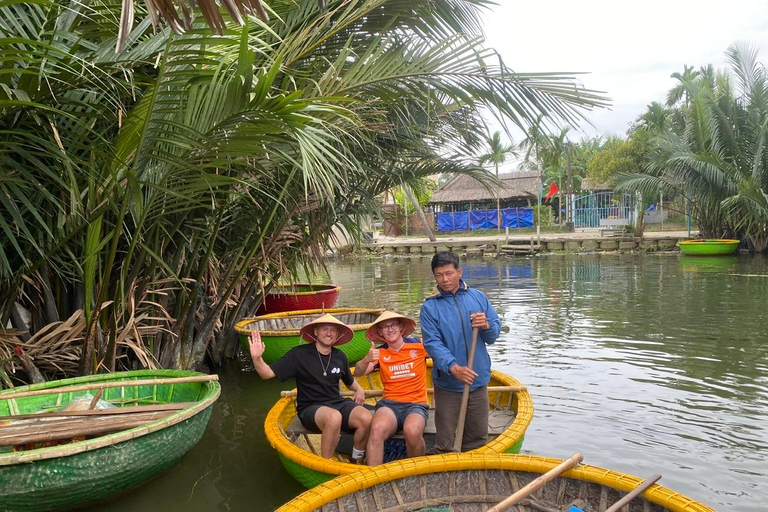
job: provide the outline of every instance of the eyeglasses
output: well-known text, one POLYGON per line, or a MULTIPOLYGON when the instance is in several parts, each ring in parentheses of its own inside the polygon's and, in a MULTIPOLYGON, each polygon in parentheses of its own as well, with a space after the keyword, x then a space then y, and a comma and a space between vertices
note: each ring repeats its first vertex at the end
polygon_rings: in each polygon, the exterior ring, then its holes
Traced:
POLYGON ((400 324, 398 321, 397 323, 383 324, 379 327, 380 331, 390 330, 394 331, 400 328, 400 324))

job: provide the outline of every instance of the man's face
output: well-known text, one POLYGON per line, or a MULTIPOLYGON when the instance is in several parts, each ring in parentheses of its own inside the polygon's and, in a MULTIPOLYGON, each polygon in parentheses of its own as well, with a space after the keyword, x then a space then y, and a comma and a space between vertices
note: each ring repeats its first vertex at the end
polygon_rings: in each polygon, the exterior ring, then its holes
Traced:
POLYGON ((448 264, 443 266, 435 268, 433 272, 437 286, 441 291, 446 292, 454 293, 459 289, 460 281, 463 272, 461 268, 457 268, 452 264, 448 264))
POLYGON ((339 335, 339 329, 335 325, 327 324, 321 324, 314 329, 316 339, 326 346, 331 346, 335 344, 338 339, 339 335))

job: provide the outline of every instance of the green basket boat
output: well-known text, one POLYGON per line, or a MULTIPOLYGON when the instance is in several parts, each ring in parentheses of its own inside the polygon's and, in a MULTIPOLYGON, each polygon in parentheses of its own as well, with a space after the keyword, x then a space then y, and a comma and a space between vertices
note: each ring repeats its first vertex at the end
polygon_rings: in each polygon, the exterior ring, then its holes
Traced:
POLYGON ((677 245, 683 254, 688 255, 698 255, 702 256, 709 255, 724 255, 733 254, 738 248, 740 241, 731 239, 702 239, 698 240, 686 240, 677 242, 677 245))
POLYGON ((213 404, 221 393, 216 377, 189 371, 159 370, 142 370, 73 378, 0 391, 0 438, 5 446, 0 446, 0 510, 7 512, 66 510, 101 502, 132 489, 176 465, 201 438, 209 420, 213 404), (114 404, 116 408, 61 413, 61 408, 79 397, 88 403, 91 394, 98 395, 101 390, 101 400, 114 404), (86 428, 100 437, 76 435, 67 440, 65 433, 72 432, 74 421, 80 425, 89 422, 86 428), (128 427, 109 433, 118 423, 128 427), (14 442, 13 438, 23 438, 29 442, 14 442), (63 440, 66 444, 46 446, 63 440))
POLYGON ((265 346, 263 358, 267 364, 271 364, 284 355, 292 348, 307 343, 299 337, 299 331, 301 327, 325 313, 331 314, 351 328, 355 334, 351 341, 338 347, 346 354, 350 364, 354 364, 365 356, 370 348, 370 342, 365 337, 365 332, 384 310, 378 309, 338 308, 330 309, 315 309, 275 313, 245 319, 236 324, 235 329, 239 333, 241 347, 245 354, 249 353, 248 339, 252 331, 259 331, 265 346))

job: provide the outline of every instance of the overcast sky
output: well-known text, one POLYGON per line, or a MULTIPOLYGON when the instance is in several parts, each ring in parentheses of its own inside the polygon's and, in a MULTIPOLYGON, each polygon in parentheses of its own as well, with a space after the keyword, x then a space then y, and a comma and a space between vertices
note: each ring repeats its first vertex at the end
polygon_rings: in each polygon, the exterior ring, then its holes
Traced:
POLYGON ((518 72, 550 71, 590 73, 579 77, 585 87, 604 91, 612 100, 611 110, 600 109, 587 114, 594 128, 584 123, 581 128, 584 133, 572 132, 571 139, 575 141, 585 136, 616 134, 624 136, 629 123, 645 111, 646 106, 653 101, 665 102, 666 94, 677 82, 669 76, 675 72, 682 72, 684 64, 700 67, 711 63, 717 68, 727 68, 724 52, 733 42, 746 42, 759 49, 759 60, 768 64, 768 1, 764 0, 677 0, 633 2, 598 0, 575 1, 527 0, 495 0, 499 3, 486 18, 485 28, 488 46, 497 50, 509 67, 518 72))

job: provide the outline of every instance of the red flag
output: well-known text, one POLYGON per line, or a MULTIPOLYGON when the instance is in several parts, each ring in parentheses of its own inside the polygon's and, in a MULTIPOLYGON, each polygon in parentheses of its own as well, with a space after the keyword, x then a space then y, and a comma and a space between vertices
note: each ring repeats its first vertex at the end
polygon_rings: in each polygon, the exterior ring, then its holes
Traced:
POLYGON ((555 182, 553 181, 550 186, 549 191, 545 199, 545 203, 547 201, 559 191, 559 190, 555 182))

